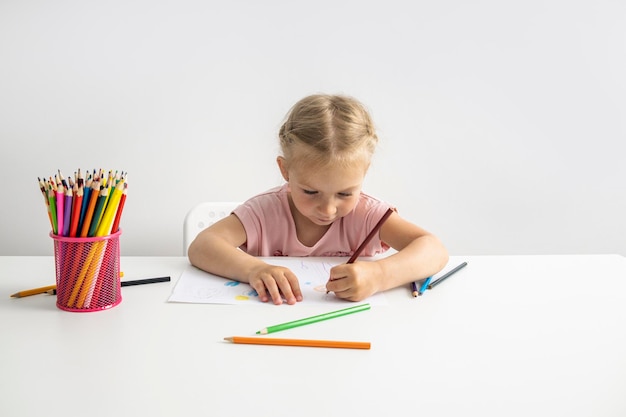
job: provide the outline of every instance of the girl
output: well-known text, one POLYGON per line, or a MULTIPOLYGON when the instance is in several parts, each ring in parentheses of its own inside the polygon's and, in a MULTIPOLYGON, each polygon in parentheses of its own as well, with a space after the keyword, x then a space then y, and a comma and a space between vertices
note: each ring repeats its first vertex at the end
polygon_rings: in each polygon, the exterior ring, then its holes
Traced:
MULTIPOLYGON (((362 185, 378 140, 371 118, 365 108, 354 98, 332 95, 312 95, 301 100, 291 109, 279 133, 282 155, 277 157, 277 164, 286 183, 250 199, 234 210, 232 214, 202 231, 191 244, 188 251, 189 260, 195 266, 211 273, 248 283, 255 289, 263 302, 294 304, 302 299, 298 278, 287 268, 268 264, 256 257, 263 256, 351 256, 388 209, 389 205, 362 192, 362 185)), ((433 275, 446 266, 448 254, 441 242, 432 234, 400 217, 395 210, 383 224, 378 234, 363 250, 361 256, 372 256, 393 248, 398 252, 376 260, 337 265, 331 269, 326 289, 342 299, 360 301, 376 293, 433 275)))

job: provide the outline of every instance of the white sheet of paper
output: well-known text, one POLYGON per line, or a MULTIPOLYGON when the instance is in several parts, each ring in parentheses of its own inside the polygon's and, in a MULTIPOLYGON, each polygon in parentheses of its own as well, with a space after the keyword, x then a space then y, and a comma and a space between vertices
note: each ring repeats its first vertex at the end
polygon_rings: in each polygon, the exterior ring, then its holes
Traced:
MULTIPOLYGON (((168 302, 223 304, 274 305, 270 302, 266 303, 260 302, 257 293, 250 285, 211 274, 189 265, 182 273, 169 298, 168 302)), ((325 285, 328 279, 330 268, 335 265, 346 262, 347 258, 283 257, 274 257, 270 258, 260 258, 269 263, 286 267, 292 270, 298 277, 303 296, 303 303, 310 304, 327 304, 331 303, 345 304, 345 300, 338 299, 333 293, 326 294, 325 285)), ((387 301, 383 293, 378 293, 364 300, 372 305, 386 305, 387 301)))

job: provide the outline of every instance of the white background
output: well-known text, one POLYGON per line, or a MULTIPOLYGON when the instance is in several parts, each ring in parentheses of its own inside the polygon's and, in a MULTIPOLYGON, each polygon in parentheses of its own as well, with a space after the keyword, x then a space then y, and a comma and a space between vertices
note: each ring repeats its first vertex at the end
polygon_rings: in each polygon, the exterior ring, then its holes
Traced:
POLYGON ((59 168, 68 177, 78 168, 128 171, 129 193, 123 216, 122 255, 182 255, 182 221, 188 209, 200 201, 240 201, 282 182, 274 160, 278 152, 277 131, 289 107, 305 95, 320 92, 349 94, 361 100, 371 111, 381 139, 364 191, 395 204, 402 215, 438 235, 454 255, 493 254, 626 253, 626 163, 626 3, 620 0, 434 1, 164 1, 4 0, 0 2, 0 176, 3 188, 0 210, 0 255, 52 255, 53 246, 37 178, 54 175, 59 168))

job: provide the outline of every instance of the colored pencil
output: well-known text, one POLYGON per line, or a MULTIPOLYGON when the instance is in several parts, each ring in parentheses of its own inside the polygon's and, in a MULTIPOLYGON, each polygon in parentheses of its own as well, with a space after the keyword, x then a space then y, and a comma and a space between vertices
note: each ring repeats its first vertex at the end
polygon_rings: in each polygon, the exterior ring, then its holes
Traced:
POLYGON ((51 226, 54 229, 54 225, 52 219, 50 205, 47 191, 46 186, 44 182, 41 178, 38 177, 38 182, 40 190, 44 199, 44 202, 51 226))
POLYGON ((57 188, 55 192, 56 201, 57 219, 57 235, 62 235, 64 228, 64 192, 63 185, 57 182, 57 188))
POLYGON ((463 262, 439 278, 437 279, 428 286, 429 289, 431 289, 438 285, 442 282, 467 265, 467 262, 463 262))
POLYGON ((47 291, 56 289, 56 285, 51 285, 49 286, 42 287, 26 290, 20 291, 11 295, 10 297, 15 298, 20 298, 38 294, 46 293, 47 291))
POLYGON ((418 291, 418 296, 421 296, 427 289, 432 279, 432 277, 429 277, 425 279, 418 291))
POLYGON ((67 302, 65 305, 73 308, 78 299, 81 299, 81 305, 89 290, 88 289, 81 292, 81 288, 86 277, 88 281, 93 277, 94 269, 97 265, 97 262, 93 262, 95 256, 100 246, 101 240, 92 245, 82 265, 67 302))
POLYGON ((76 185, 76 192, 74 195, 74 199, 72 208, 72 212, 70 230, 69 237, 76 237, 80 218, 82 204, 83 198, 83 189, 82 185, 76 185))
MULTIPOLYGON (((390 215, 393 213, 393 209, 389 208, 381 218, 375 226, 366 237, 365 239, 352 255, 347 262, 349 264, 354 263, 366 246, 376 234, 390 215)), ((327 290, 327 294, 331 291, 327 290)))
POLYGON ((77 235, 79 235, 82 229, 88 205, 90 200, 91 192, 92 181, 91 176, 89 176, 83 187, 83 198, 78 227, 77 231, 77 235))
POLYGON ((127 194, 127 189, 128 185, 125 181, 124 186, 124 190, 120 199, 119 205, 117 210, 113 224, 111 229, 111 233, 115 233, 119 230, 119 226, 127 194))
POLYGON ((296 339, 267 338, 263 337, 250 337, 234 336, 232 337, 225 337, 223 340, 237 344, 244 344, 289 346, 312 347, 337 348, 358 349, 371 349, 371 342, 342 341, 332 340, 318 340, 296 339))
POLYGON ((50 214, 52 220, 52 224, 53 234, 58 234, 58 227, 56 209, 56 200, 54 191, 51 184, 50 186, 49 184, 48 193, 48 198, 49 202, 50 214))
POLYGON ((98 226, 96 233, 97 236, 106 236, 111 232, 111 228, 118 208, 121 197, 123 193, 124 183, 121 179, 114 187, 101 219, 100 223, 98 226))
POLYGON ((412 293, 413 297, 417 297, 419 293, 418 286, 417 288, 417 284, 414 280, 412 283, 411 281, 411 285, 412 293))
MULTIPOLYGON (((57 285, 50 285, 48 286, 20 291, 16 293, 11 295, 12 298, 18 298, 25 297, 33 295, 42 294, 46 293, 52 295, 57 295, 57 285)), ((155 283, 166 282, 170 282, 171 280, 170 276, 166 276, 160 277, 133 280, 121 281, 120 285, 123 287, 141 285, 155 283)), ((120 273, 120 276, 123 276, 123 273, 120 273)))
POLYGON ((354 263, 363 250, 366 246, 376 234, 390 215, 394 212, 390 207, 385 214, 381 218, 379 221, 361 244, 356 250, 347 262, 349 264, 354 263))
POLYGON ((171 280, 170 276, 165 276, 163 277, 159 277, 142 279, 136 280, 122 281, 121 284, 122 287, 140 285, 148 284, 153 283, 168 282, 171 280))
POLYGON ((105 203, 108 197, 108 189, 105 185, 100 187, 100 192, 97 199, 96 204, 89 229, 88 234, 89 237, 93 237, 96 235, 96 231, 101 219, 104 208, 105 203))
POLYGON ((78 308, 89 308, 92 297, 97 288, 102 285, 102 279, 99 279, 102 265, 105 256, 108 240, 102 240, 91 243, 90 253, 86 256, 88 260, 93 252, 92 260, 85 263, 89 263, 89 267, 85 276, 81 291, 76 300, 75 306, 78 308))
POLYGON ((62 236, 69 236, 71 221, 72 212, 73 204, 73 193, 72 188, 68 186, 65 188, 64 203, 64 211, 65 209, 64 215, 62 236))
POLYGON ((81 229, 80 237, 87 237, 90 226, 97 201, 99 196, 99 192, 100 188, 99 181, 94 181, 92 185, 92 189, 90 195, 88 207, 87 207, 84 220, 81 229))
MULTIPOLYGON (((121 281, 120 286, 123 287, 141 285, 153 283, 168 282, 172 279, 168 276, 164 277, 160 277, 135 280, 125 281, 121 281)), ((56 286, 52 286, 56 288, 48 289, 45 293, 52 295, 56 295, 57 293, 56 286)))
POLYGON ((367 310, 371 308, 369 304, 363 304, 339 310, 314 316, 267 327, 255 333, 260 334, 265 334, 272 333, 296 327, 314 323, 325 320, 343 316, 349 314, 367 310))

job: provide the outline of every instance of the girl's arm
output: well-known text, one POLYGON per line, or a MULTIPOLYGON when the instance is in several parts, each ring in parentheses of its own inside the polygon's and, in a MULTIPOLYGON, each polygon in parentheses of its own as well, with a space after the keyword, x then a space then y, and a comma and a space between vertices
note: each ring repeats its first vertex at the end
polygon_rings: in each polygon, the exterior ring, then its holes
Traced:
POLYGON ((382 270, 384 281, 380 291, 382 291, 432 276, 443 269, 448 261, 448 252, 440 240, 434 235, 406 220, 394 213, 381 228, 380 238, 398 252, 377 261, 382 270))
POLYGON ((423 229, 404 219, 395 212, 386 220, 380 230, 380 239, 398 252, 387 257, 371 262, 360 262, 338 265, 331 270, 331 279, 327 285, 327 290, 334 292, 339 297, 354 301, 359 301, 370 296, 375 293, 383 291, 434 275, 445 267, 448 261, 448 252, 438 238, 423 229))
POLYGON ((268 264, 250 255, 238 248, 246 242, 246 235, 244 227, 236 216, 232 214, 212 225, 198 234, 188 249, 188 257, 192 265, 210 273, 250 284, 258 293, 261 301, 267 301, 271 298, 275 304, 281 304, 284 297, 289 305, 302 300, 302 296, 297 278, 288 268, 268 264))

